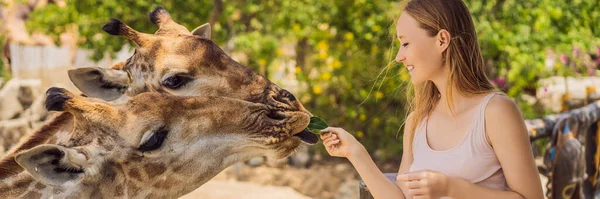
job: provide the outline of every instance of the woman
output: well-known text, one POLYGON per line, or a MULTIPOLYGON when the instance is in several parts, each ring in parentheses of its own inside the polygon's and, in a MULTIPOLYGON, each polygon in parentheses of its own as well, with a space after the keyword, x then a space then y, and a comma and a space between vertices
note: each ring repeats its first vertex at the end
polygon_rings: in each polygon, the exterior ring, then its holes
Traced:
POLYGON ((411 103, 412 109, 405 126, 403 143, 404 149, 396 184, 390 183, 376 166, 363 146, 350 134, 343 129, 331 127, 323 130, 322 138, 329 155, 348 158, 360 175, 375 198, 438 198, 442 197, 461 198, 503 198, 543 198, 541 184, 536 168, 523 118, 516 104, 508 97, 496 92, 484 73, 483 60, 470 14, 465 4, 460 0, 412 0, 407 3, 397 23, 396 33, 401 45, 395 60, 407 67, 414 85, 414 98, 411 103))

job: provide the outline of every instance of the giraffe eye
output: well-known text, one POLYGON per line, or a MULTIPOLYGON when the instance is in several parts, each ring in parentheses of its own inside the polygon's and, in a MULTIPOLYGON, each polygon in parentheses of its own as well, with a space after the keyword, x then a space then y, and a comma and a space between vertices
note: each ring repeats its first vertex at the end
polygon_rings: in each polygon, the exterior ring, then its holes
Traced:
POLYGON ((161 129, 155 132, 151 136, 144 144, 140 146, 138 150, 145 152, 155 150, 159 148, 160 148, 166 137, 168 133, 168 130, 161 128, 161 129))
POLYGON ((173 75, 175 76, 172 76, 163 80, 162 84, 166 87, 170 89, 178 89, 184 86, 192 80, 192 78, 188 76, 177 75, 173 75))

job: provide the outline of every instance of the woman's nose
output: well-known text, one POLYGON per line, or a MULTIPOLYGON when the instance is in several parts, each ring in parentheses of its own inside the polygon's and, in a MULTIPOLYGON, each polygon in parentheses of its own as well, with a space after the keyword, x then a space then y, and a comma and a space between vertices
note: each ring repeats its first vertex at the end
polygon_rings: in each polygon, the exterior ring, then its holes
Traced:
POLYGON ((407 58, 404 56, 404 52, 403 54, 402 49, 399 49, 397 54, 395 58, 395 61, 398 62, 402 62, 407 58))

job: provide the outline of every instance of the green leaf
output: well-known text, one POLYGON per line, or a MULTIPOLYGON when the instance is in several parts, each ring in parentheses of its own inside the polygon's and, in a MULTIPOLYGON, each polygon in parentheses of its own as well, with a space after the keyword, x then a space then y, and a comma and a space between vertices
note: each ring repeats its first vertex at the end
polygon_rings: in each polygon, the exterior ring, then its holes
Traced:
POLYGON ((315 134, 320 134, 320 130, 324 129, 328 127, 328 125, 326 121, 320 118, 314 116, 310 118, 310 122, 307 128, 305 129, 315 134))

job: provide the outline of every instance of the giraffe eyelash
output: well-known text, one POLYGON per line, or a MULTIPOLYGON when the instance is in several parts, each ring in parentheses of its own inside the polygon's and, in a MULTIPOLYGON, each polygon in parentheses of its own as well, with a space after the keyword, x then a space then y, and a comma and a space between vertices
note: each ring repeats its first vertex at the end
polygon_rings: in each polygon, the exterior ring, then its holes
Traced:
POLYGON ((152 151, 157 149, 161 147, 168 133, 168 131, 165 127, 161 127, 160 129, 156 131, 149 134, 147 134, 143 137, 148 137, 138 149, 139 150, 143 152, 152 151))

